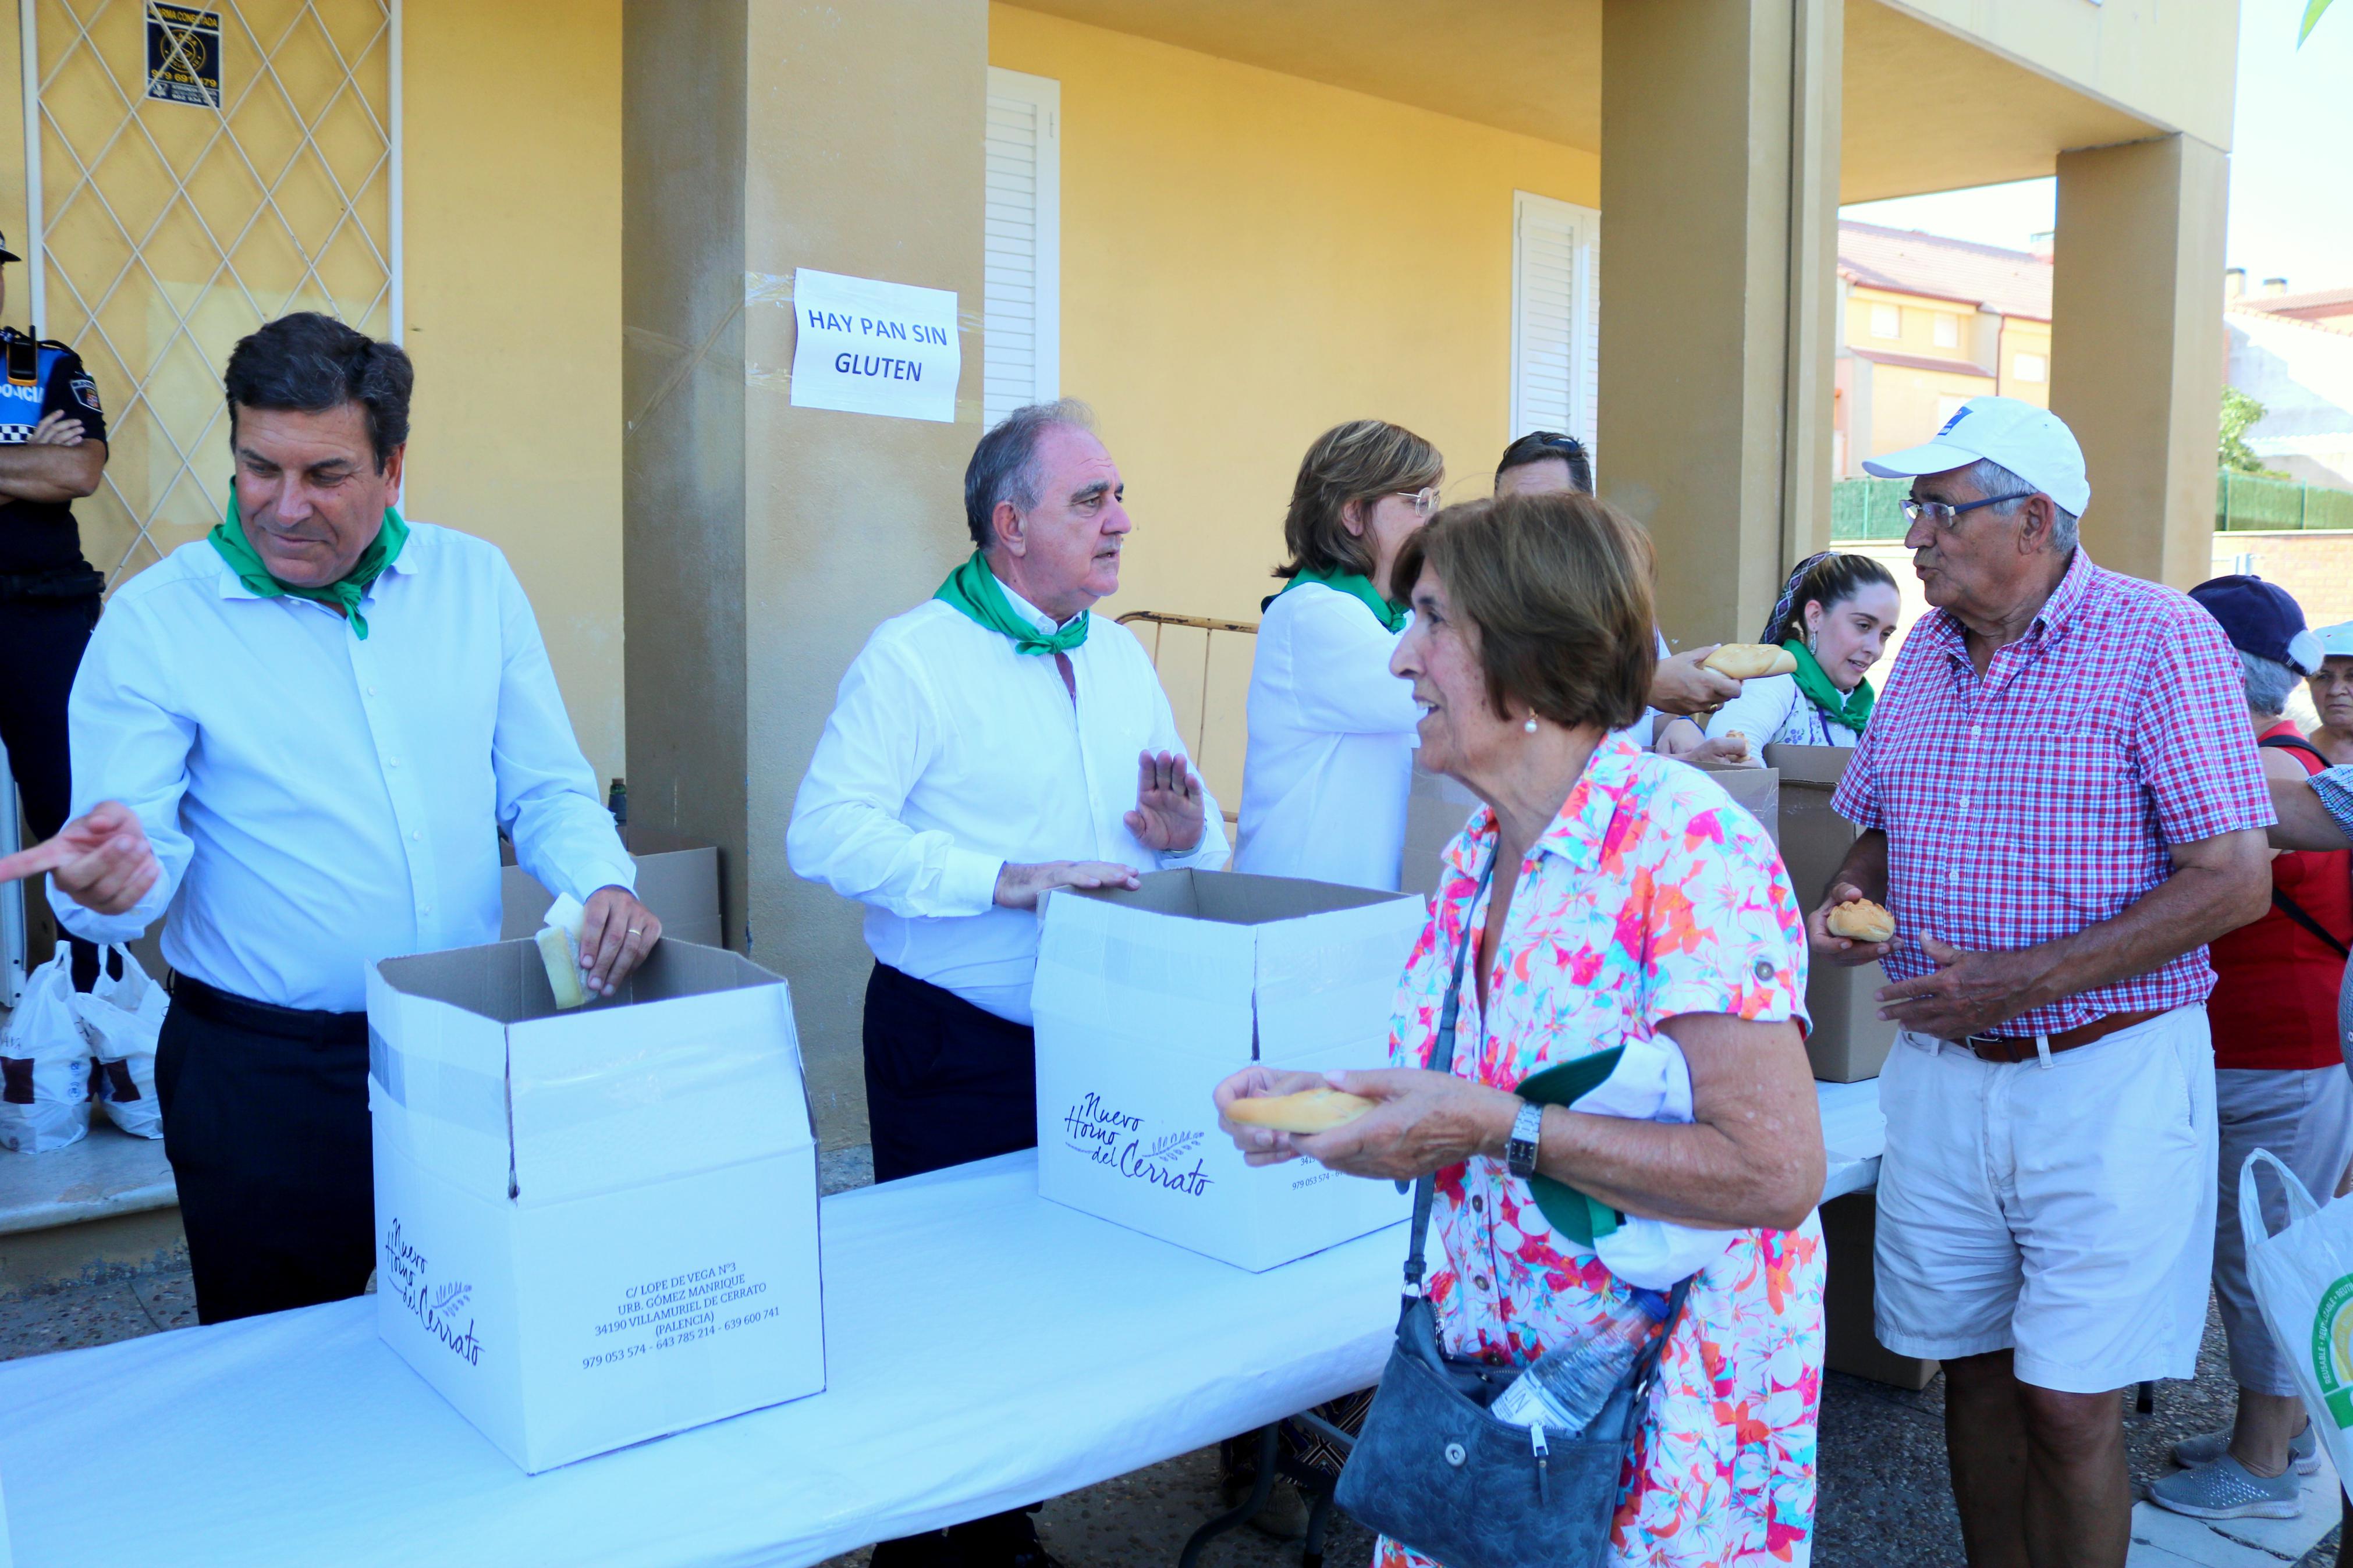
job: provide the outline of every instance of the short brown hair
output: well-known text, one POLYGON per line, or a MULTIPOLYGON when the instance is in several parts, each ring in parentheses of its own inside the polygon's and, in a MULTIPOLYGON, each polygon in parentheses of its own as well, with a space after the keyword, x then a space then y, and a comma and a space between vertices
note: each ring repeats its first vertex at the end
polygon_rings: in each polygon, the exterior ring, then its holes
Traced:
POLYGON ((1289 561, 1273 574, 1287 579, 1303 569, 1323 573, 1350 572, 1370 576, 1376 565, 1371 542, 1348 532, 1343 513, 1352 500, 1366 508, 1388 492, 1410 493, 1438 483, 1443 473, 1443 458, 1430 443, 1403 427, 1377 420, 1365 419, 1347 422, 1324 432, 1309 448, 1301 464, 1283 527, 1289 561))
POLYGON ((1643 714, 1656 661, 1652 545, 1646 532, 1625 515, 1589 494, 1550 491, 1477 500, 1448 508, 1407 540, 1393 568, 1394 591, 1408 598, 1426 568, 1443 580, 1454 615, 1477 628, 1489 701, 1497 713, 1508 713, 1512 700, 1566 728, 1593 723, 1609 731, 1630 725, 1643 714))

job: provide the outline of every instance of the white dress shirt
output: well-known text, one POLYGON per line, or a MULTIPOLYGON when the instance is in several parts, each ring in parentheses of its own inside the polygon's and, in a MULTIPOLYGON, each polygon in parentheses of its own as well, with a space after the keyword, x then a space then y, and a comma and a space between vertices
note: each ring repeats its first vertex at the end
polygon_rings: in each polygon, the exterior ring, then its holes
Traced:
POLYGON ((95 942, 128 941, 169 909, 161 949, 174 970, 243 997, 292 1008, 361 1011, 367 964, 382 957, 496 942, 501 923, 499 827, 510 831, 520 863, 544 885, 583 899, 605 885, 634 888, 635 873, 574 736, 529 603, 501 552, 479 538, 415 522, 405 546, 362 602, 370 635, 363 641, 332 607, 291 596, 262 598, 245 587, 206 540, 188 543, 115 592, 85 652, 69 702, 74 813, 116 798, 138 814, 162 868, 157 883, 124 915, 100 916, 51 889, 51 905, 68 930, 95 942))
MULTIPOLYGON (((1204 833, 1191 853, 1155 852, 1135 837, 1123 819, 1136 805, 1139 752, 1186 751, 1153 665, 1133 635, 1112 620, 1093 616, 1086 640, 1068 655, 1077 685, 1075 702, 1050 655, 1019 655, 1009 640, 936 598, 881 624, 849 668, 797 797, 786 846, 794 871, 868 906, 864 934, 877 960, 1015 1023, 1030 1023, 1039 916, 994 905, 996 880, 1004 864, 1098 859, 1145 869, 1222 867, 1229 854, 1219 806, 1203 791, 1204 833)), ((1007 603, 1042 632, 1057 630, 1053 622, 1007 588, 1007 603)))
POLYGON ((1235 866, 1239 871, 1394 890, 1398 887, 1419 710, 1409 682, 1388 673, 1400 633, 1390 633, 1360 599, 1313 581, 1285 590, 1267 607, 1258 631, 1247 709, 1249 738, 1235 866))
POLYGON ((1739 731, 1749 743, 1751 761, 1761 764, 1761 747, 1770 744, 1854 746, 1861 733, 1828 717, 1799 689, 1793 674, 1748 679, 1739 693, 1718 709, 1706 725, 1707 738, 1715 739, 1729 731, 1739 731))

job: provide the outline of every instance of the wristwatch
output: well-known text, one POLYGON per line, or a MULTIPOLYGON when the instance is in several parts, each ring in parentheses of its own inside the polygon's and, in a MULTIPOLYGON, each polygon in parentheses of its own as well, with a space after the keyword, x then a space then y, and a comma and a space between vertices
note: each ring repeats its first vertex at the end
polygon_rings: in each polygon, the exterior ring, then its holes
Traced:
POLYGON ((1523 1101, 1507 1139, 1504 1161, 1511 1173, 1523 1179, 1531 1178, 1535 1173, 1544 1106, 1531 1101, 1523 1101))

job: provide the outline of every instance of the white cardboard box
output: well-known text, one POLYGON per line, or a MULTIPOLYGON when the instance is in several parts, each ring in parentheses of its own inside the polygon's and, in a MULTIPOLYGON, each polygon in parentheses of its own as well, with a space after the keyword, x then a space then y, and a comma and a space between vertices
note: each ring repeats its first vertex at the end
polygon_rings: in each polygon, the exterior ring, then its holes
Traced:
POLYGON ((1178 870, 1145 875, 1137 891, 1057 892, 1047 900, 1034 994, 1040 1195, 1250 1270, 1261 1271, 1407 1218, 1410 1204, 1391 1183, 1344 1176, 1305 1161, 1252 1169, 1218 1126, 1211 1094, 1221 1079, 1256 1060, 1282 1068, 1319 1071, 1388 1067, 1389 1021, 1404 964, 1428 918, 1422 899, 1286 879, 1178 870))
POLYGON ((825 1381, 818 1226, 817 1151, 788 992, 784 981, 732 952, 665 940, 615 998, 557 1015, 535 944, 523 941, 382 961, 369 973, 368 997, 381 1337, 527 1473, 822 1390, 825 1381))

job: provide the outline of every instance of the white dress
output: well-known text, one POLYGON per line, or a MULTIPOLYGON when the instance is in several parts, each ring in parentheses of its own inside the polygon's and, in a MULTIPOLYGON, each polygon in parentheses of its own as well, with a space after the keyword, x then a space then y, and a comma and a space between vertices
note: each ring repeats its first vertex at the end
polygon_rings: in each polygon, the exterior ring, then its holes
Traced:
POLYGON ((1825 716, 1818 706, 1799 690, 1794 674, 1751 679, 1744 683, 1741 692, 1715 711, 1706 725, 1705 735, 1712 740, 1736 730, 1748 740, 1751 760, 1759 762, 1762 746, 1772 744, 1854 746, 1861 732, 1825 716))
POLYGON ((1388 671, 1398 640, 1361 600, 1313 581, 1284 591, 1268 606, 1259 630, 1247 706, 1248 735, 1235 870, 1393 890, 1398 887, 1419 710, 1409 683, 1388 671))

